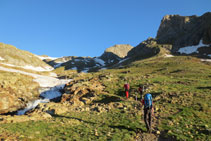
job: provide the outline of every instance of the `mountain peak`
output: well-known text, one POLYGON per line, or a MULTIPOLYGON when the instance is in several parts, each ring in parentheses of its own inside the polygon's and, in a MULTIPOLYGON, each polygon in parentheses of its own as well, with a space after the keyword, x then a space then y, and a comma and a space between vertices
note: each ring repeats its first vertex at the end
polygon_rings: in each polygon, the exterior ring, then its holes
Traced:
POLYGON ((198 45, 199 41, 202 40, 204 44, 211 44, 211 17, 211 12, 207 12, 201 16, 195 16, 197 15, 190 16, 170 15, 168 15, 164 16, 159 27, 156 38, 159 44, 172 44, 173 46, 173 50, 171 51, 175 52, 182 47, 198 45))
POLYGON ((119 56, 117 57, 124 58, 126 55, 127 57, 127 53, 133 48, 131 45, 127 44, 117 44, 115 45, 110 47, 105 50, 104 54, 109 53, 114 53, 112 54, 119 56))

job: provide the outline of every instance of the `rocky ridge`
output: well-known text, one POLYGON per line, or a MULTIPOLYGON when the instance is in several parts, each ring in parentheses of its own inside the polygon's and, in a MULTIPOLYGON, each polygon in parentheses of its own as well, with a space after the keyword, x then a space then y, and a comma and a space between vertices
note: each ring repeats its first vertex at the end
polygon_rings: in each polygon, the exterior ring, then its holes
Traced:
POLYGON ((55 68, 64 67, 65 70, 76 70, 79 72, 91 72, 99 70, 103 68, 106 68, 111 66, 117 63, 127 56, 128 52, 133 48, 131 45, 126 45, 120 44, 122 45, 115 45, 106 49, 104 53, 99 57, 85 57, 67 56, 63 57, 52 60, 50 59, 44 59, 44 61, 50 65, 55 68))
MULTIPOLYGON (((201 16, 188 16, 172 15, 168 15, 164 16, 159 27, 156 38, 158 43, 161 44, 171 44, 173 45, 172 50, 173 53, 176 53, 180 48, 188 46, 192 46, 197 45, 199 44, 200 40, 202 40, 204 44, 211 44, 211 12, 207 12, 201 16)), ((209 48, 206 49, 210 50, 209 48)))

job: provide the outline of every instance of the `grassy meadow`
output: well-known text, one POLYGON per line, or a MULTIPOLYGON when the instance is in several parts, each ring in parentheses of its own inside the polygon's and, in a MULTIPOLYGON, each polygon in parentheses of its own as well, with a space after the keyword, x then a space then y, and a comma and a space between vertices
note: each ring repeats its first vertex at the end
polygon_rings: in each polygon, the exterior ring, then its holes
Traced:
MULTIPOLYGON (((210 132, 211 126, 211 71, 211 65, 207 62, 203 62, 199 59, 193 57, 181 56, 177 56, 168 58, 156 56, 152 58, 134 62, 120 69, 101 70, 100 72, 84 74, 82 79, 96 78, 105 88, 103 92, 98 94, 95 100, 88 104, 83 105, 81 110, 70 109, 67 113, 59 115, 53 115, 51 119, 40 121, 31 121, 20 123, 10 123, 0 124, 0 133, 1 131, 0 139, 29 140, 114 140, 126 140, 124 141, 140 139, 145 135, 147 136, 145 125, 143 119, 143 110, 139 101, 141 98, 137 90, 139 85, 142 84, 146 86, 146 91, 152 94, 154 102, 155 113, 153 120, 153 132, 152 136, 162 139, 183 140, 211 140, 210 132), (123 86, 125 82, 129 82, 131 87, 129 100, 125 98, 123 86), (104 108, 104 110, 100 112, 85 109, 97 103, 99 106, 104 108), (135 100, 137 95, 138 101, 135 100)), ((74 78, 78 79, 83 76, 79 75, 74 78)))

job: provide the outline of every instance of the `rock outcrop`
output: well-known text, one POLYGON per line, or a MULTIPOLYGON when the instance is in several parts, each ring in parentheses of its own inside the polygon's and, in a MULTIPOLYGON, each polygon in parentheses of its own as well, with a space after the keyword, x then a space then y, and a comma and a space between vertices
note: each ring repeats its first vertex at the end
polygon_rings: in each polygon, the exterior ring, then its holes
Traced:
POLYGON ((158 43, 161 44, 171 44, 173 45, 172 52, 176 52, 182 47, 198 45, 201 39, 203 42, 203 44, 211 44, 211 12, 208 12, 203 15, 199 17, 195 16, 187 16, 171 15, 167 15, 162 19, 156 38, 158 43))
POLYGON ((120 45, 115 45, 111 47, 106 49, 104 53, 102 54, 100 58, 106 62, 108 64, 113 64, 117 63, 122 59, 127 56, 129 51, 134 48, 130 45, 126 44, 122 44, 120 45))
POLYGON ((156 40, 152 38, 148 38, 148 39, 142 42, 137 46, 135 47, 130 51, 129 52, 127 57, 131 57, 129 58, 136 57, 138 59, 142 59, 154 56, 155 55, 160 51, 158 47, 157 41, 156 40))
POLYGON ((88 80, 86 79, 85 81, 84 79, 74 80, 66 84, 65 90, 65 94, 62 95, 61 101, 62 103, 66 102, 70 102, 73 106, 82 106, 91 102, 95 97, 98 94, 104 89, 104 86, 99 82, 98 78, 92 78, 88 80))
POLYGON ((39 94, 37 90, 38 90, 39 85, 35 82, 33 82, 33 80, 31 77, 19 74, 7 72, 0 71, 0 114, 2 114, 10 112, 14 112, 21 108, 25 107, 27 103, 33 99, 38 97, 39 94))

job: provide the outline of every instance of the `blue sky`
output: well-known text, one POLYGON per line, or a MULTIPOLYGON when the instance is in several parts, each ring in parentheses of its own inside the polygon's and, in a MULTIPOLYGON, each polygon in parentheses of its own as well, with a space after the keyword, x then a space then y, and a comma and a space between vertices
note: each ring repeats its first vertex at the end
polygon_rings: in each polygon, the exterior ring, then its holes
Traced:
POLYGON ((155 37, 161 21, 162 17, 168 14, 178 14, 183 16, 196 15, 200 16, 206 12, 211 12, 211 0, 0 0, 0 42, 13 45, 20 49, 29 51, 36 54, 41 55, 45 54, 53 57, 68 56, 99 56, 103 53, 105 49, 116 44, 128 44, 135 46, 149 37, 155 37))

